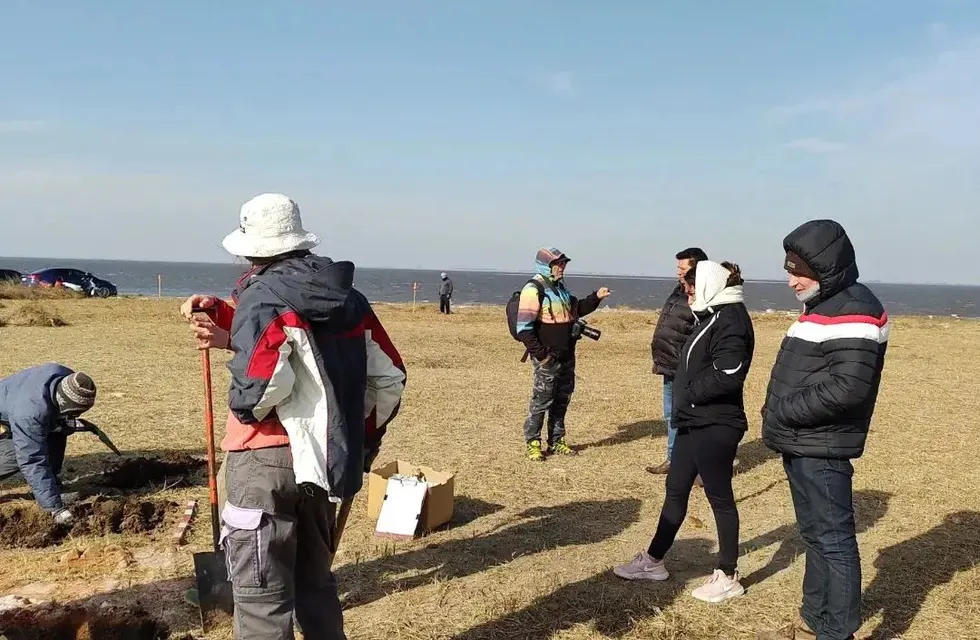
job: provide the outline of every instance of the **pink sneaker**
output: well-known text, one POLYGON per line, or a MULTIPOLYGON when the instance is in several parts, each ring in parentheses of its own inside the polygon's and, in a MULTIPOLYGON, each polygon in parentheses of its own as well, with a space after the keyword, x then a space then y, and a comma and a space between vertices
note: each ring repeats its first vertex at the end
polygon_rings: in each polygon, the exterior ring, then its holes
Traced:
POLYGON ((695 599, 710 603, 719 603, 731 598, 737 597, 744 594, 744 589, 739 581, 739 574, 736 572, 733 578, 728 577, 722 570, 715 570, 712 576, 701 586, 693 590, 692 595, 695 599))
POLYGON ((640 552, 630 562, 622 565, 616 566, 613 571, 615 575, 627 580, 648 580, 663 581, 669 579, 669 573, 666 569, 663 561, 656 561, 647 552, 640 552))

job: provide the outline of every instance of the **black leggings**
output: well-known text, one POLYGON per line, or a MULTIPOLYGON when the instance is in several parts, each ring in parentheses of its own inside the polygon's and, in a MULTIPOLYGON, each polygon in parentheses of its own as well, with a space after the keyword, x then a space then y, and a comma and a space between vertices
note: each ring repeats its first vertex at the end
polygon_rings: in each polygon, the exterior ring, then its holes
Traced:
POLYGON ((666 480, 666 495, 657 530, 648 550, 649 555, 661 561, 672 545, 686 515, 689 499, 696 477, 700 474, 706 495, 712 508, 718 531, 719 547, 718 568, 731 577, 737 569, 739 525, 739 519, 732 488, 733 464, 738 445, 744 434, 743 430, 726 426, 712 426, 678 431, 666 480))

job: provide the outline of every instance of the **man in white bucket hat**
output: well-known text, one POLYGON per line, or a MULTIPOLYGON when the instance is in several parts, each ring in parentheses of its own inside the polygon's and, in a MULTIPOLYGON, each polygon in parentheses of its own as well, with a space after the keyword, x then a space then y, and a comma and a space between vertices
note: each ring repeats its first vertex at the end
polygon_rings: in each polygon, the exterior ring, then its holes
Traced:
POLYGON ((319 239, 304 229, 298 205, 284 194, 261 194, 241 208, 239 228, 224 238, 223 245, 231 254, 248 259, 252 267, 239 281, 230 304, 214 296, 191 295, 180 311, 193 324, 200 348, 227 348, 235 353, 228 366, 231 374, 227 431, 221 446, 226 453, 221 543, 226 555, 235 599, 234 630, 238 640, 293 640, 293 610, 306 638, 330 640, 345 639, 336 581, 331 571, 337 503, 356 494, 380 447, 388 422, 396 416, 405 384, 405 366, 365 297, 352 286, 354 265, 311 254, 319 239), (213 319, 194 318, 195 307, 213 310, 213 319))

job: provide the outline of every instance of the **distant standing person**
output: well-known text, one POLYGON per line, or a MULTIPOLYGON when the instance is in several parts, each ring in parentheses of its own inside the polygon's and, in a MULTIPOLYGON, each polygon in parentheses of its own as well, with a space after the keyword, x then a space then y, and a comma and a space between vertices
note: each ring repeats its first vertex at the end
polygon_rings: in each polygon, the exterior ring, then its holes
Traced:
POLYGON ((719 542, 718 564, 711 577, 692 592, 694 598, 711 603, 718 603, 744 594, 737 570, 739 547, 739 518, 732 486, 733 463, 738 445, 748 428, 743 399, 744 384, 752 363, 755 342, 752 322, 744 303, 742 278, 738 265, 703 260, 685 277, 695 283, 695 295, 690 307, 697 317, 696 327, 682 349, 676 376, 674 415, 678 432, 675 458, 667 474, 665 500, 655 535, 647 550, 636 555, 633 560, 614 569, 616 576, 631 580, 665 580, 670 576, 663 562, 686 516, 690 494, 699 473, 717 525, 719 542))
POLYGON ((610 295, 609 289, 602 287, 580 301, 568 291, 563 282, 564 273, 570 259, 556 248, 542 248, 537 253, 535 263, 537 273, 521 290, 517 320, 517 335, 525 346, 534 366, 532 394, 524 427, 526 454, 530 461, 543 461, 544 455, 540 438, 547 412, 548 454, 575 455, 574 451, 565 442, 565 417, 575 385, 575 346, 577 341, 572 329, 580 318, 595 311, 603 299, 610 295))
POLYGON ((667 299, 661 311, 651 342, 651 349, 654 374, 663 376, 663 418, 667 428, 666 459, 658 465, 646 467, 648 472, 654 474, 665 474, 669 471, 671 457, 677 433, 676 429, 672 423, 673 383, 681 351, 687 339, 695 328, 695 318, 689 306, 684 277, 699 262, 709 259, 707 255, 700 247, 690 247, 676 254, 678 283, 667 299))
POLYGON ((760 640, 851 639, 862 624, 860 609, 862 582, 852 498, 853 460, 862 455, 876 403, 890 330, 889 319, 879 299, 860 282, 854 249, 843 227, 833 220, 813 220, 795 229, 783 241, 789 284, 805 307, 802 314, 787 332, 775 361, 762 411, 764 444, 782 454, 801 537, 807 547, 802 602, 797 621, 779 630, 758 635, 760 640))
POLYGON ((449 314, 451 313, 451 300, 454 289, 454 285, 452 279, 448 277, 447 273, 444 272, 440 274, 441 280, 439 291, 440 299, 440 313, 449 314))

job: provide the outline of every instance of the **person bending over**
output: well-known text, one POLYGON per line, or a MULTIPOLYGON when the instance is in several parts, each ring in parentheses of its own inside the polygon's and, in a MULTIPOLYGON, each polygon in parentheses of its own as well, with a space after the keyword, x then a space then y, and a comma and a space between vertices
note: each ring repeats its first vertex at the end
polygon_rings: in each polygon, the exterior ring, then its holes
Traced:
POLYGON ((88 375, 57 363, 47 363, 20 371, 0 380, 0 482, 21 473, 31 488, 36 502, 60 524, 71 524, 74 518, 67 505, 78 495, 63 493, 59 476, 63 465, 68 435, 76 432, 74 425, 77 418, 93 407, 96 399, 96 385, 88 375))

